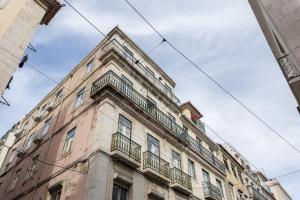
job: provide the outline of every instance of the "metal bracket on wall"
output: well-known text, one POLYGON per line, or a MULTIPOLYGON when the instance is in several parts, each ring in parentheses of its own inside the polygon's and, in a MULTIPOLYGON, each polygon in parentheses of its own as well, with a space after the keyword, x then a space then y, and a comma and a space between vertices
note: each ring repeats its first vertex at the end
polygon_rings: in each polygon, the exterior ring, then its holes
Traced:
POLYGON ((2 96, 1 96, 0 100, 0 104, 7 105, 5 106, 10 106, 10 105, 6 99, 2 96))

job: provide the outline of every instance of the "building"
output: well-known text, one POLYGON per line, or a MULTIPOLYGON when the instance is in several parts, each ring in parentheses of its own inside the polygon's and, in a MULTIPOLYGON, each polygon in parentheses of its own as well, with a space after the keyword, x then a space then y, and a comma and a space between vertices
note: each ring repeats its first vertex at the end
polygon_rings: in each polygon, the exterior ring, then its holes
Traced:
MULTIPOLYGON (((298 103, 300 105, 300 36, 300 15, 299 11, 300 7, 300 2, 297 0, 248 0, 263 32, 274 55, 290 87, 298 103)), ((300 112, 299 105, 298 110, 300 112)))
POLYGON ((2 172, 2 168, 3 168, 5 164, 5 159, 7 162, 7 156, 10 156, 10 150, 4 146, 9 146, 9 147, 13 145, 15 141, 15 131, 17 128, 19 124, 20 123, 18 123, 14 125, 7 133, 3 135, 0 141, 0 173, 2 172))
POLYGON ((273 179, 269 180, 265 183, 268 188, 270 188, 270 189, 274 195, 276 199, 285 200, 292 200, 292 199, 288 193, 287 192, 276 179, 273 179))
POLYGON ((0 0, 0 95, 1 97, 7 87, 9 89, 9 84, 12 80, 13 74, 18 66, 22 67, 22 63, 26 61, 26 57, 23 57, 24 52, 28 45, 33 35, 39 24, 47 25, 56 13, 61 7, 61 4, 55 0, 17 0, 19 1, 11 0, 0 0))
POLYGON ((228 144, 223 144, 225 145, 220 145, 223 156, 224 161, 227 171, 227 178, 226 182, 229 183, 227 188, 229 188, 228 193, 227 191, 228 196, 227 200, 234 199, 238 199, 245 200, 243 199, 258 200, 282 200, 276 197, 267 185, 268 178, 260 171, 254 172, 251 168, 247 159, 238 152, 235 148, 228 144), (247 190, 244 190, 246 186, 247 190))
POLYGON ((249 195, 247 188, 245 177, 244 173, 245 169, 240 160, 232 156, 230 152, 227 150, 225 145, 219 145, 222 153, 223 159, 226 169, 226 175, 225 188, 227 200, 237 200, 235 199, 241 200, 248 199, 249 195))
POLYGON ((226 172, 219 146, 206 135, 204 127, 200 119, 203 115, 189 102, 181 104, 175 93, 175 82, 124 33, 116 26, 102 42, 98 45, 29 113, 22 120, 17 130, 18 134, 16 141, 13 145, 11 154, 3 172, 0 176, 0 200, 21 199, 88 199, 92 200, 97 199, 129 200, 158 199, 200 199, 225 200, 224 182, 226 177, 226 172))

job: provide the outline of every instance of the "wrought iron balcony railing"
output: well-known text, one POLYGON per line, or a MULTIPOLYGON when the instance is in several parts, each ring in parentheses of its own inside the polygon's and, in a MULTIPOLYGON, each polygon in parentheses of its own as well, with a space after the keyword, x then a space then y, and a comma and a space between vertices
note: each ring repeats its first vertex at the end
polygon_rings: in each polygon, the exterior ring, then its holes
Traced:
POLYGON ((254 200, 268 200, 268 198, 267 198, 256 189, 252 186, 250 185, 248 186, 247 187, 249 192, 249 196, 254 200))
POLYGON ((145 169, 149 168, 157 172, 165 177, 169 179, 170 177, 170 166, 168 162, 162 159, 158 156, 149 151, 147 151, 143 153, 143 169, 145 169))
POLYGON ((193 149, 199 154, 206 160, 214 166, 225 174, 226 173, 226 169, 224 164, 215 156, 214 157, 213 153, 208 150, 200 143, 189 135, 188 134, 187 139, 189 144, 192 149, 193 149))
POLYGON ((197 141, 184 132, 183 128, 174 121, 167 115, 159 109, 148 102, 147 99, 138 92, 123 80, 119 77, 112 71, 110 70, 98 79, 93 82, 91 90, 91 97, 94 98, 98 93, 102 89, 107 86, 110 86, 130 100, 137 106, 144 111, 150 115, 161 124, 169 130, 176 137, 188 145, 192 148, 205 159, 219 170, 225 174, 225 168, 224 164, 209 151, 202 146, 203 145, 198 145, 197 141))
POLYGON ((201 184, 203 185, 203 189, 205 198, 209 198, 208 197, 211 199, 212 198, 216 200, 221 200, 222 198, 222 191, 216 186, 207 181, 205 181, 201 184))
POLYGON ((206 133, 205 128, 205 127, 204 123, 200 120, 193 121, 194 120, 192 120, 194 124, 200 129, 202 133, 206 133))
POLYGON ((282 69, 287 80, 288 81, 289 81, 295 78, 300 76, 300 72, 299 71, 291 62, 289 58, 289 54, 286 55, 280 58, 278 58, 278 62, 282 69))
POLYGON ((171 172, 171 179, 172 183, 177 183, 190 190, 192 190, 191 176, 190 176, 179 169, 175 168, 172 168, 170 172, 171 172))
POLYGON ((141 162, 141 146, 133 141, 129 138, 122 134, 118 132, 112 135, 111 151, 117 150, 120 151, 129 157, 133 159, 138 162, 141 162))
POLYGON ((165 114, 159 109, 151 104, 149 104, 149 101, 133 88, 123 80, 119 77, 112 71, 108 71, 108 72, 98 79, 92 84, 91 95, 92 97, 101 89, 107 85, 109 85, 116 89, 116 90, 120 92, 132 101, 143 110, 152 116, 173 133, 176 137, 180 138, 180 135, 183 134, 183 129, 167 115, 165 114))
POLYGON ((127 50, 124 46, 120 44, 117 40, 114 39, 109 42, 102 48, 104 52, 108 52, 109 50, 113 49, 122 57, 128 62, 148 80, 153 84, 162 92, 172 101, 179 106, 180 105, 180 101, 169 88, 163 84, 147 70, 146 66, 142 64, 139 60, 135 58, 133 54, 127 50))

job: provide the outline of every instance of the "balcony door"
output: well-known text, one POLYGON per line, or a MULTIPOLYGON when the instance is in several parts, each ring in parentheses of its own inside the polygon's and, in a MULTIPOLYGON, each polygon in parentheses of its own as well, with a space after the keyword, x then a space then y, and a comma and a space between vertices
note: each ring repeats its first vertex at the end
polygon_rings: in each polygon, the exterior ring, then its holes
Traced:
POLYGON ((118 131, 118 132, 122 134, 128 138, 131 138, 132 122, 123 116, 121 115, 119 115, 118 131))
POLYGON ((203 182, 210 182, 210 177, 208 172, 204 170, 202 171, 203 175, 203 182))
POLYGON ((147 141, 148 151, 149 151, 155 155, 159 157, 160 155, 160 151, 159 140, 158 140, 149 134, 147 136, 147 141))
POLYGON ((181 169, 181 158, 180 154, 179 154, 173 150, 172 151, 172 166, 178 169, 181 169))

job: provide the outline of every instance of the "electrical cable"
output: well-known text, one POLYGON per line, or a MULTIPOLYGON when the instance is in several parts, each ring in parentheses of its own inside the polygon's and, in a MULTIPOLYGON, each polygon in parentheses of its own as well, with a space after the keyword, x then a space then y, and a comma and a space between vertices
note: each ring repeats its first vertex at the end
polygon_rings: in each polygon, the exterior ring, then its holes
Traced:
POLYGON ((167 40, 153 25, 127 0, 123 0, 146 22, 163 40, 166 40, 166 43, 176 51, 184 58, 203 74, 216 85, 232 98, 245 109, 253 116, 259 121, 276 135, 280 138, 291 147, 298 153, 300 154, 300 149, 299 149, 285 138, 277 131, 273 128, 259 116, 246 105, 240 100, 236 97, 227 89, 223 86, 210 75, 200 67, 174 45, 174 44, 167 40))

